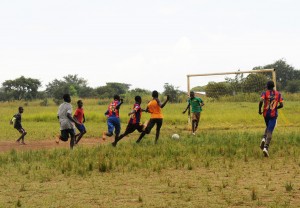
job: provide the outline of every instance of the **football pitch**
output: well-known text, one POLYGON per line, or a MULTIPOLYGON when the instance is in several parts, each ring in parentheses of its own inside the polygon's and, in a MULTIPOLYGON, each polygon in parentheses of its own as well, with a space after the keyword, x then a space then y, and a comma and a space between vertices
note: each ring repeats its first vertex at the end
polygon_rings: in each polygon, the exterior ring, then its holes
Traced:
MULTIPOLYGON (((72 150, 68 149, 68 144, 51 145, 39 148, 38 144, 53 143, 59 132, 59 125, 56 118, 57 106, 53 105, 42 107, 38 102, 22 103, 1 103, 0 144, 11 143, 11 148, 0 151, 0 207, 299 207, 300 201, 300 115, 299 101, 285 102, 284 108, 279 110, 278 122, 269 151, 270 157, 264 158, 259 145, 264 129, 263 117, 258 114, 258 103, 246 102, 207 102, 202 113, 199 128, 195 136, 190 133, 186 115, 181 114, 187 104, 167 104, 163 110, 164 120, 158 144, 154 145, 155 129, 138 144, 134 143, 140 134, 135 132, 121 140, 115 149, 111 144, 113 137, 104 141, 99 138, 107 128, 104 113, 107 105, 98 105, 97 100, 85 100, 84 104, 87 132, 81 143, 72 150), (38 146, 33 149, 23 147, 14 143, 19 134, 8 122, 20 104, 25 108, 21 123, 29 134, 24 138, 28 146, 38 146), (179 134, 181 139, 175 140, 170 137, 175 133, 179 134)), ((122 133, 125 129, 128 119, 127 113, 131 110, 131 104, 124 104, 121 108, 122 133)), ((143 113, 142 121, 149 119, 149 114, 143 113)), ((142 103, 142 108, 147 104, 142 103)))

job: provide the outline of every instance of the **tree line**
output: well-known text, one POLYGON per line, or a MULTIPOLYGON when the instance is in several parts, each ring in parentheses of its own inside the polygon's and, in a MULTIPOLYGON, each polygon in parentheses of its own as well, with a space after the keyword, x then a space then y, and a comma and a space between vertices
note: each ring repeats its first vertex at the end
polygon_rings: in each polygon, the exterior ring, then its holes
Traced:
MULTIPOLYGON (((95 88, 89 87, 86 80, 75 75, 68 75, 60 79, 56 79, 46 85, 46 89, 43 91, 37 91, 41 86, 41 81, 37 79, 27 78, 23 76, 13 80, 7 80, 3 82, 0 91, 0 101, 26 100, 27 101, 37 99, 45 100, 44 101, 43 105, 47 105, 47 99, 52 98, 55 103, 59 105, 62 101, 63 94, 68 93, 72 96, 76 97, 85 98, 97 98, 101 99, 112 98, 116 94, 120 95, 123 97, 133 97, 137 95, 147 95, 147 96, 151 95, 151 91, 145 89, 137 88, 130 90, 130 84, 124 83, 113 82, 109 82, 104 86, 100 86, 95 88)), ((181 91, 176 87, 165 82, 164 86, 164 90, 161 96, 167 95, 171 95, 171 102, 179 102, 182 100, 180 96, 183 98, 186 93, 181 91)))
MULTIPOLYGON (((68 93, 72 96, 83 98, 97 98, 101 99, 110 98, 115 94, 131 97, 138 95, 151 95, 150 91, 146 89, 136 88, 130 90, 131 84, 114 82, 109 82, 104 86, 100 86, 95 88, 89 87, 86 80, 75 75, 68 75, 60 79, 56 79, 46 85, 46 89, 42 91, 37 90, 41 87, 41 81, 37 79, 27 78, 23 76, 13 80, 6 80, 0 89, 0 101, 26 100, 41 99, 47 101, 48 98, 53 99, 56 104, 60 103, 63 94, 68 93)), ((237 75, 233 78, 227 78, 225 82, 210 82, 205 86, 199 86, 191 89, 195 91, 205 91, 207 97, 217 98, 226 95, 234 95, 241 92, 246 93, 256 92, 261 89, 263 89, 266 82, 271 77, 268 75, 259 73, 255 74, 251 74, 243 78, 243 74, 237 75)), ((293 93, 300 92, 300 71, 295 69, 292 65, 287 64, 285 60, 281 59, 271 64, 254 67, 253 70, 260 70, 274 68, 276 69, 277 89, 283 91, 293 93)), ((161 95, 171 95, 170 102, 184 102, 186 99, 186 92, 181 91, 176 87, 170 84, 166 83, 164 85, 164 90, 161 95)))

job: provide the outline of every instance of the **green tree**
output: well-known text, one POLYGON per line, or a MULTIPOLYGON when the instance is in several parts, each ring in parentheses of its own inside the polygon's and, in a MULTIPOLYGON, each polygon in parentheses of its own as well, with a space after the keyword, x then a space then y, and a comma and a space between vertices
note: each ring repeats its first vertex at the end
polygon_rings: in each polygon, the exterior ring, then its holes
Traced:
POLYGON ((58 104, 62 102, 62 96, 67 93, 68 93, 72 96, 77 96, 81 94, 81 90, 86 90, 87 81, 82 78, 79 78, 78 75, 67 75, 61 80, 56 79, 49 83, 46 87, 46 91, 49 97, 52 97, 55 103, 58 104))
POLYGON ((112 98, 115 94, 122 95, 127 93, 125 92, 128 92, 131 85, 130 84, 122 83, 113 82, 110 82, 106 83, 106 86, 101 86, 96 88, 95 90, 97 94, 100 98, 112 98))
POLYGON ((14 80, 7 80, 1 84, 7 96, 7 99, 14 100, 20 100, 24 99, 27 100, 31 100, 36 98, 38 94, 38 89, 41 85, 41 83, 38 79, 26 78, 23 76, 14 80))
POLYGON ((243 81, 242 86, 243 92, 248 92, 246 93, 255 92, 262 92, 265 88, 266 84, 268 80, 267 76, 261 73, 257 73, 253 74, 249 74, 243 81))
POLYGON ((282 90, 284 90, 287 85, 287 83, 289 80, 293 80, 300 79, 300 71, 295 69, 294 67, 286 63, 287 62, 283 59, 281 59, 274 62, 274 63, 263 66, 254 67, 253 69, 255 70, 260 69, 269 69, 274 68, 276 71, 276 75, 277 89, 282 90))
POLYGON ((174 87, 174 86, 168 83, 165 83, 164 86, 164 90, 163 95, 165 96, 169 95, 170 97, 170 102, 179 102, 179 97, 182 92, 179 89, 178 91, 178 87, 174 87))
POLYGON ((209 82, 206 87, 206 96, 209 97, 214 98, 218 98, 222 96, 229 95, 230 95, 232 91, 230 89, 230 84, 225 82, 209 82))
POLYGON ((300 92, 300 80, 292 80, 287 82, 286 91, 291 93, 295 93, 300 92))

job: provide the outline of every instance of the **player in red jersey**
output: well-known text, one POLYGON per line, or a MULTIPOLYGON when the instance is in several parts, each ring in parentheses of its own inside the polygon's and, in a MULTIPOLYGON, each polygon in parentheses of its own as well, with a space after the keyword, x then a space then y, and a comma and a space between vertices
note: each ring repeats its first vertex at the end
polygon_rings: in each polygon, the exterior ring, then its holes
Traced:
POLYGON ((79 144, 78 143, 83 136, 85 133, 86 135, 86 129, 83 123, 85 122, 85 117, 84 113, 83 104, 82 100, 78 100, 77 102, 77 106, 78 106, 74 114, 73 118, 77 120, 80 124, 75 124, 76 128, 79 130, 79 134, 76 134, 75 137, 75 144, 79 144))
POLYGON ((279 109, 283 107, 283 99, 280 93, 272 88, 275 86, 273 81, 268 81, 267 84, 267 91, 263 92, 261 95, 261 99, 259 103, 259 115, 263 114, 266 126, 265 132, 261 141, 260 147, 263 151, 264 156, 268 158, 269 154, 268 149, 272 138, 272 134, 277 122, 278 113, 277 109, 279 109), (264 103, 263 112, 262 111, 262 107, 264 103))
POLYGON ((141 97, 140 96, 136 96, 135 99, 135 103, 131 112, 127 114, 131 117, 130 118, 128 124, 124 133, 122 134, 117 138, 115 138, 115 141, 111 144, 114 146, 116 146, 118 142, 119 141, 124 137, 129 134, 135 131, 136 130, 138 130, 138 132, 142 132, 143 130, 143 126, 140 122, 141 116, 143 111, 146 111, 142 109, 140 105, 142 101, 141 97))

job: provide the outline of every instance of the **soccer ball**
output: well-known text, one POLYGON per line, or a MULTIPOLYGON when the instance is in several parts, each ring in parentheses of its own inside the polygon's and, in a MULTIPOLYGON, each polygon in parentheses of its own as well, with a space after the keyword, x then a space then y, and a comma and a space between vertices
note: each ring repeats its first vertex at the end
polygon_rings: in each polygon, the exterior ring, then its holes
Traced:
POLYGON ((180 137, 178 134, 173 134, 172 137, 172 139, 178 140, 180 137))

